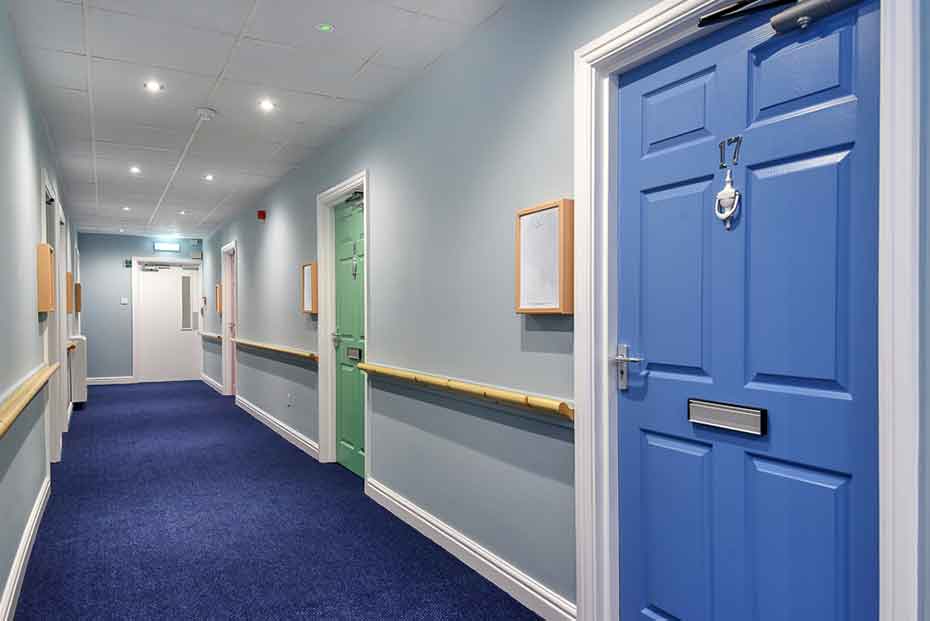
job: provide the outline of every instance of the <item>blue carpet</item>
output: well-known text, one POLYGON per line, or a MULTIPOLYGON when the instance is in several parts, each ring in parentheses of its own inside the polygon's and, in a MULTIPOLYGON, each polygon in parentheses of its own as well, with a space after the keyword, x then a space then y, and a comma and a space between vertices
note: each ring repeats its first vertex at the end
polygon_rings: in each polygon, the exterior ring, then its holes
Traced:
POLYGON ((74 414, 62 464, 52 466, 52 494, 32 553, 15 619, 284 619, 513 620, 538 618, 508 595, 366 497, 361 480, 336 464, 319 464, 200 382, 92 387, 87 408, 74 414))

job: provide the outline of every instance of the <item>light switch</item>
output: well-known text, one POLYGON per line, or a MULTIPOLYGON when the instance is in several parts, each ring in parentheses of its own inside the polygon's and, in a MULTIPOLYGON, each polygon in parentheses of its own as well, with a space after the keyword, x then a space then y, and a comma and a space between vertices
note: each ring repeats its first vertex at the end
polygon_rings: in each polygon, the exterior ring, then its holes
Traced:
POLYGON ((129 305, 129 298, 127 297, 121 297, 120 300, 120 305, 125 306, 129 305))

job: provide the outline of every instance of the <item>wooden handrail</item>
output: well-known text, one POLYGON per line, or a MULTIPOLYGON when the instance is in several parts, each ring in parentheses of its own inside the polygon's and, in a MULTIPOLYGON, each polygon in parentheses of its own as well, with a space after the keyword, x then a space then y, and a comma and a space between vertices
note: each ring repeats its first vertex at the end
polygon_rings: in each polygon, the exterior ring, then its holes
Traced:
POLYGON ((202 337, 208 339, 221 341, 223 337, 219 334, 201 331, 200 333, 202 337))
POLYGON ((548 397, 527 394, 494 387, 437 376, 414 371, 410 371, 382 365, 362 362, 358 364, 358 368, 369 373, 400 379, 431 387, 445 389, 475 397, 483 398, 506 404, 524 407, 562 416, 574 421, 575 412, 573 406, 565 401, 548 397))
POLYGON ((56 362, 51 365, 44 365, 23 381, 12 392, 0 405, 0 438, 2 438, 18 417, 26 408, 39 391, 44 387, 52 376, 58 371, 60 364, 56 362))
POLYGON ((66 352, 71 352, 77 349, 77 346, 75 342, 71 341, 67 346, 66 350, 68 351, 66 352))
POLYGON ((319 355, 315 352, 284 346, 259 342, 238 338, 233 338, 232 341, 237 344, 242 346, 260 349, 282 353, 307 359, 317 362, 319 361, 319 355))

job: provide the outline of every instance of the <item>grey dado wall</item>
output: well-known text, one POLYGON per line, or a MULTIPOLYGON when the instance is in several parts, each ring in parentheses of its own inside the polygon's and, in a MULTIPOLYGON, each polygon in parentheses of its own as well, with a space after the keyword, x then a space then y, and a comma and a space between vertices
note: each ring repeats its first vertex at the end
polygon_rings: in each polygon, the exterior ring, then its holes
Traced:
MULTIPOLYGON (((464 46, 433 63, 427 74, 283 178, 252 208, 268 210, 268 223, 258 224, 251 208, 205 241, 207 261, 219 261, 218 247, 235 238, 239 246, 240 335, 250 338, 330 352, 328 339, 317 333, 316 323, 298 313, 299 263, 316 258, 316 195, 365 168, 369 173, 369 325, 367 358, 371 361, 572 399, 573 327, 572 318, 527 318, 514 314, 514 214, 520 208, 573 193, 573 50, 654 3, 644 0, 513 0, 474 33, 464 46)), ((371 475, 571 600, 575 595, 572 428, 512 416, 486 404, 453 399, 382 381, 373 381, 369 404, 371 475)), ((273 383, 243 362, 240 366, 240 392, 247 399, 263 385, 261 399, 279 412, 295 381, 284 377, 273 383)), ((215 315, 207 325, 219 327, 215 315)))
MULTIPOLYGON (((36 307, 36 244, 42 241, 44 198, 42 191, 42 170, 46 169, 50 183, 63 205, 67 208, 67 197, 59 186, 43 124, 32 104, 21 66, 16 42, 4 3, 0 12, 0 106, 0 218, 5 241, 0 247, 0 289, 4 292, 0 306, 0 401, 44 362, 43 333, 47 321, 56 319, 56 314, 38 315, 36 307)), ((5 586, 29 516, 48 471, 44 418, 49 390, 41 391, 0 440, 0 590, 5 586)))
POLYGON ((316 363, 276 353, 242 348, 238 356, 238 380, 237 393, 281 421, 315 442, 319 442, 318 389, 318 368, 316 363))
POLYGON ((213 380, 218 384, 223 385, 222 366, 222 344, 218 341, 207 339, 202 339, 203 361, 202 371, 208 377, 213 380))
POLYGON ((88 377, 132 377, 132 344, 131 269, 126 267, 124 262, 134 256, 143 257, 163 256, 168 257, 190 258, 193 251, 201 251, 202 245, 201 240, 180 239, 181 253, 154 253, 154 243, 158 238, 137 236, 83 233, 78 235, 78 247, 81 259, 81 273, 83 297, 82 329, 88 340, 88 377), (120 303, 124 297, 129 303, 125 305, 120 303))

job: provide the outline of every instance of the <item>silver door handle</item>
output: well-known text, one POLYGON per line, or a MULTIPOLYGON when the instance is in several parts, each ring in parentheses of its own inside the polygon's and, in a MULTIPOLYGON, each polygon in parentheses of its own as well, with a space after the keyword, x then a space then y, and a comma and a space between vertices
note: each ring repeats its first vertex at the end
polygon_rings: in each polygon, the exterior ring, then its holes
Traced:
POLYGON ((630 355, 629 350, 629 346, 625 344, 618 345, 617 354, 612 360, 618 365, 618 387, 620 391, 629 389, 629 364, 634 363, 642 363, 644 358, 630 355))

